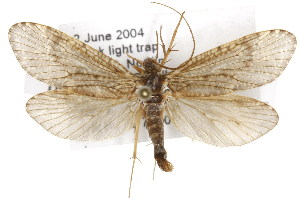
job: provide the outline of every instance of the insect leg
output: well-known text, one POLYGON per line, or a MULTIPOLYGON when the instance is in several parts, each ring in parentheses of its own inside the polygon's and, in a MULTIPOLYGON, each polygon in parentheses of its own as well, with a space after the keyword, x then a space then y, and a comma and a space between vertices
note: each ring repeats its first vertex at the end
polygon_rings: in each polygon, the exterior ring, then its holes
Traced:
MULTIPOLYGON (((195 39, 191 28, 188 22, 185 18, 183 15, 183 17, 183 18, 185 21, 188 27, 192 37, 193 43, 193 49, 190 57, 189 60, 193 57, 195 49, 195 39)), ((164 6, 174 11, 180 15, 182 15, 184 14, 182 13, 181 13, 175 9, 171 7, 161 3, 155 2, 150 2, 152 3, 164 6)))
POLYGON ((154 162, 153 175, 153 181, 155 177, 155 175, 156 164, 156 160, 154 160, 155 162, 154 162))
POLYGON ((138 113, 137 111, 136 120, 135 128, 134 139, 134 145, 133 158, 132 156, 133 160, 131 174, 130 178, 129 191, 128 198, 130 198, 131 187, 132 183, 134 169, 136 158, 137 160, 136 154, 137 156, 137 147, 139 132, 140 123, 142 116, 142 109, 139 109, 138 113))
POLYGON ((158 63, 158 54, 159 46, 158 37, 158 33, 156 30, 156 49, 157 47, 156 55, 156 59, 155 59, 158 63))
MULTIPOLYGON (((172 51, 172 50, 174 47, 174 45, 173 45, 178 29, 183 18, 184 13, 184 11, 181 15, 180 19, 173 33, 172 38, 168 47, 167 51, 163 53, 165 54, 164 57, 163 61, 161 63, 162 67, 165 64, 169 55, 172 51)), ((161 38, 162 40, 162 37, 161 38)))
MULTIPOLYGON (((133 65, 133 68, 139 72, 140 74, 144 74, 144 70, 136 65, 133 65)), ((132 59, 134 60, 141 65, 143 65, 143 61, 140 60, 131 56, 127 53, 127 56, 132 59)))

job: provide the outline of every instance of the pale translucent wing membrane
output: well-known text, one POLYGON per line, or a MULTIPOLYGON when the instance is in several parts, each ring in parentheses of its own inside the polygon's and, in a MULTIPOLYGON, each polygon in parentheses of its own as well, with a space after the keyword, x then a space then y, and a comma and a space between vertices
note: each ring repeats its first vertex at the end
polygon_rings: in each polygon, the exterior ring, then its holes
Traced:
POLYGON ((213 49, 203 53, 185 62, 178 69, 167 74, 167 80, 169 88, 178 96, 186 97, 207 96, 211 96, 227 94, 237 90, 243 90, 257 87, 273 81, 280 75, 287 65, 293 54, 296 47, 296 39, 294 35, 284 30, 270 30, 251 34, 213 49))
POLYGON ((32 118, 36 120, 39 124, 51 133, 59 137, 72 140, 83 141, 97 141, 118 136, 125 133, 133 127, 135 123, 135 116, 139 108, 139 103, 125 99, 109 99, 92 97, 74 93, 64 89, 60 89, 58 90, 50 91, 38 94, 30 99, 27 104, 27 111, 32 118))
POLYGON ((13 50, 21 66, 32 76, 41 81, 59 88, 64 87, 78 87, 93 86, 94 89, 89 89, 92 96, 95 96, 95 90, 100 90, 100 92, 109 92, 103 95, 111 97, 116 94, 119 97, 127 93, 129 86, 134 91, 136 76, 130 72, 122 65, 108 56, 77 40, 51 27, 34 23, 29 23, 25 22, 13 25, 9 31, 9 40, 13 50))
POLYGON ((178 130, 187 136, 193 139, 217 146, 223 147, 241 145, 248 143, 260 137, 272 129, 278 123, 278 116, 275 110, 270 106, 257 100, 246 97, 235 95, 226 95, 222 96, 203 97, 195 99, 191 98, 176 98, 172 97, 167 103, 166 110, 172 122, 178 130))

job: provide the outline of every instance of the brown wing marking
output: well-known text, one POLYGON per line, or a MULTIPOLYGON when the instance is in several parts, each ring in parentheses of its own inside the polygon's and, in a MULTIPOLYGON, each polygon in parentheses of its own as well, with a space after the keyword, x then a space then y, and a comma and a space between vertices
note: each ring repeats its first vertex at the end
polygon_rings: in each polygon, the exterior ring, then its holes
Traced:
POLYGON ((131 73, 122 65, 108 56, 77 40, 51 27, 34 23, 25 22, 23 23, 18 23, 12 26, 9 31, 9 40, 13 50, 19 62, 26 72, 35 78, 48 84, 59 88, 66 87, 74 87, 75 92, 88 91, 89 95, 94 96, 103 97, 118 98, 122 97, 128 93, 134 93, 136 82, 139 78, 131 73))
POLYGON ((176 96, 188 97, 224 95, 232 92, 236 90, 242 90, 254 88, 268 83, 273 81, 280 75, 287 65, 293 54, 296 47, 296 39, 294 35, 284 30, 271 30, 251 34, 213 49, 203 53, 185 62, 177 69, 166 75, 168 86, 176 96))

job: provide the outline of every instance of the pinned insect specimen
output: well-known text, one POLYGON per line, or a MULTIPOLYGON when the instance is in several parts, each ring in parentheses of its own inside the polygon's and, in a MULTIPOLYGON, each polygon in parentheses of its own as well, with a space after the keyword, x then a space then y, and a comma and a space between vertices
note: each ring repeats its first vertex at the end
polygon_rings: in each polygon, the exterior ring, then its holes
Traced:
POLYGON ((173 166, 167 159, 167 153, 164 147, 164 134, 163 119, 164 111, 170 117, 171 121, 180 132, 190 138, 221 147, 241 145, 251 142, 268 132, 277 124, 278 116, 276 112, 271 106, 254 99, 234 94, 235 91, 250 89, 270 83, 280 75, 287 65, 292 56, 296 46, 296 37, 286 30, 271 30, 254 33, 215 48, 189 59, 175 68, 165 67, 169 55, 173 50, 173 43, 179 26, 184 17, 182 12, 168 49, 164 44, 160 33, 160 41, 164 55, 162 62, 158 62, 157 58, 146 58, 143 62, 135 58, 143 67, 133 66, 140 73, 136 74, 130 72, 122 65, 115 60, 83 43, 51 27, 35 23, 18 23, 12 26, 9 31, 9 41, 17 59, 26 72, 35 78, 59 89, 38 94, 30 99, 26 105, 27 111, 31 117, 52 134, 62 138, 80 141, 97 141, 119 136, 135 126, 135 136, 133 160, 133 167, 135 162, 140 120, 145 117, 149 135, 154 146, 154 157, 161 170, 168 172, 172 171, 173 166), (163 68, 171 70, 167 75, 160 72, 163 68))

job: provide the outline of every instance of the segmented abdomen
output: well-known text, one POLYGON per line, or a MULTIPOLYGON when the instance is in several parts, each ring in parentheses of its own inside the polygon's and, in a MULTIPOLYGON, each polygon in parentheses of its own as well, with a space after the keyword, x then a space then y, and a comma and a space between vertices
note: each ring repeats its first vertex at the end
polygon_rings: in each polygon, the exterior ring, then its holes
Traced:
POLYGON ((144 103, 144 107, 146 122, 146 129, 147 127, 149 133, 149 137, 150 137, 154 146, 154 157, 156 160, 158 165, 162 170, 167 172, 172 171, 173 167, 171 163, 166 160, 167 156, 167 153, 164 147, 164 137, 163 116, 163 104, 161 103, 144 103))

